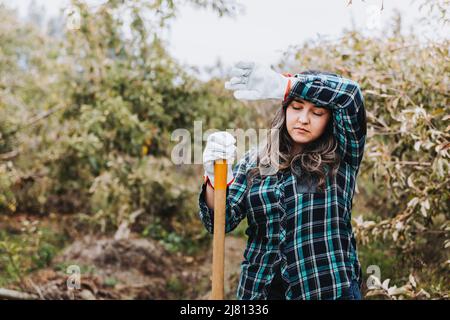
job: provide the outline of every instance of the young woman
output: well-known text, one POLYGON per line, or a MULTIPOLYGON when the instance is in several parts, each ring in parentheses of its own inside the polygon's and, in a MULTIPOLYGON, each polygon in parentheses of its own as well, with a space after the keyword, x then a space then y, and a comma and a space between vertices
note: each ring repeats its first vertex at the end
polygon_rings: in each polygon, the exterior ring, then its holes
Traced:
POLYGON ((356 250, 356 244, 351 224, 351 209, 356 180, 364 149, 366 133, 366 117, 361 90, 356 82, 331 73, 312 71, 303 72, 295 75, 282 75, 252 62, 240 62, 232 70, 233 78, 225 84, 226 89, 234 90, 235 98, 252 100, 275 98, 283 101, 272 122, 272 128, 279 130, 277 149, 273 135, 268 135, 266 147, 257 152, 253 149, 248 150, 232 171, 235 149, 235 138, 226 132, 218 132, 209 136, 203 156, 205 171, 204 182, 199 196, 200 218, 209 232, 213 233, 214 159, 228 159, 229 165, 226 211, 226 232, 231 232, 246 216, 248 221, 248 242, 241 268, 241 274, 237 294, 237 299, 361 299, 362 273, 356 250), (276 158, 277 173, 268 175, 263 173, 276 158))

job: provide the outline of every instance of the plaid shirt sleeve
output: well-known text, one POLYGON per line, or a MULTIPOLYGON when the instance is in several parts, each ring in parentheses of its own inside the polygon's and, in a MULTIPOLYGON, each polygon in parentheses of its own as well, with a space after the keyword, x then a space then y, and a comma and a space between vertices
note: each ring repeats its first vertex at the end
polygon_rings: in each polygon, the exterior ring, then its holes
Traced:
POLYGON ((357 170, 358 169, 363 156, 366 131, 366 115, 364 105, 364 100, 358 83, 335 74, 327 73, 322 73, 318 75, 313 75, 295 74, 296 81, 289 93, 287 100, 298 98, 304 99, 313 103, 318 106, 332 108, 335 125, 333 130, 338 142, 340 155, 343 160, 357 170))
MULTIPOLYGON (((237 164, 233 167, 234 181, 227 187, 226 194, 227 192, 226 203, 226 216, 225 220, 226 224, 225 228, 225 232, 228 233, 235 229, 246 215, 246 206, 245 197, 247 190, 247 166, 249 158, 249 152, 247 152, 237 164)), ((208 207, 205 200, 206 188, 206 183, 203 183, 199 197, 199 216, 203 224, 209 233, 213 234, 214 226, 214 210, 208 207)))

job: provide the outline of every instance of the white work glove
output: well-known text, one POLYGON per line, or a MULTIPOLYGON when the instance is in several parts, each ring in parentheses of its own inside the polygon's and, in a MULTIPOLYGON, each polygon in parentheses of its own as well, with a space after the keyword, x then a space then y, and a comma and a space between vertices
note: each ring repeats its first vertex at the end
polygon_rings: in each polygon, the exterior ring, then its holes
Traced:
POLYGON ((295 78, 293 77, 285 76, 274 71, 273 70, 258 63, 249 61, 240 61, 232 67, 231 74, 232 78, 225 83, 225 89, 234 90, 234 98, 245 100, 270 99, 280 99, 284 100, 286 94, 289 89, 291 84, 295 78))
POLYGON ((232 169, 232 165, 235 159, 236 147, 235 145, 236 141, 234 137, 229 133, 225 131, 219 131, 221 132, 216 132, 208 136, 207 143, 203 155, 203 164, 205 171, 204 175, 205 183, 208 179, 214 189, 214 161, 216 160, 223 159, 227 160, 227 187, 234 179, 232 169))

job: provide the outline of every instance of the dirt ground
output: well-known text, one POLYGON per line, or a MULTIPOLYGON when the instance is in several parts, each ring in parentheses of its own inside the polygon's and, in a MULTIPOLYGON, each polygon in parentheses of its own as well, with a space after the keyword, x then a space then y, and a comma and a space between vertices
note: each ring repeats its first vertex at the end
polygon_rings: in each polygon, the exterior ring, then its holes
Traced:
MULTIPOLYGON (((130 236, 126 239, 96 238, 87 236, 74 242, 53 259, 52 264, 49 268, 40 270, 28 276, 26 280, 27 286, 26 291, 37 295, 42 299, 193 299, 209 299, 211 287, 212 244, 208 252, 203 253, 196 256, 184 256, 180 254, 173 254, 166 251, 163 246, 156 241, 130 236), (80 269, 80 289, 68 289, 67 282, 74 279, 68 271, 71 265, 80 269)), ((245 239, 227 235, 225 243, 225 298, 230 299, 236 299, 236 291, 239 279, 240 267, 246 243, 245 239)))

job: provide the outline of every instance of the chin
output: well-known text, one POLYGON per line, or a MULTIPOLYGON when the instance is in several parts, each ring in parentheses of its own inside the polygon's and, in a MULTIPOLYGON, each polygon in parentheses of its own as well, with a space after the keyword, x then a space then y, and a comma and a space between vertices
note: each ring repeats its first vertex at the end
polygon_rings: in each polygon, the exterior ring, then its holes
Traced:
POLYGON ((297 138, 293 139, 296 143, 307 143, 313 140, 306 138, 301 138, 295 137, 297 138))
POLYGON ((300 134, 299 134, 295 132, 290 132, 290 135, 293 141, 294 141, 297 143, 301 143, 303 144, 311 142, 315 140, 315 138, 310 136, 312 134, 310 133, 306 134, 308 135, 300 134))

